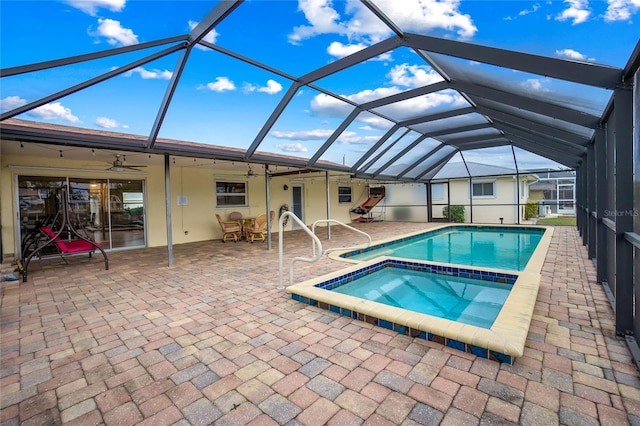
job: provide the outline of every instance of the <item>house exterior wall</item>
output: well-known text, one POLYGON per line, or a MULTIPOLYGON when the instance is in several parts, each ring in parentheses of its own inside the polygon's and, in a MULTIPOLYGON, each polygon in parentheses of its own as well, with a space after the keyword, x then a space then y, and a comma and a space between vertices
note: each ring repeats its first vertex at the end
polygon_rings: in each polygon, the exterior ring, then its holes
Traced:
MULTIPOLYGON (((494 183, 494 195, 475 197, 470 201, 469 197, 470 193, 469 179, 451 179, 449 183, 450 205, 465 205, 465 222, 471 222, 471 204, 473 209, 473 223, 486 223, 501 224, 500 217, 504 218, 502 223, 507 224, 517 223, 517 208, 516 183, 515 176, 499 176, 501 177, 473 178, 472 183, 494 183)), ((442 199, 432 199, 434 205, 433 210, 433 217, 443 217, 443 209, 449 202, 447 191, 447 181, 434 183, 443 183, 442 199)), ((521 184, 527 178, 520 176, 520 219, 524 219, 524 205, 527 201, 529 196, 528 185, 524 185, 524 192, 521 184)))
MULTIPOLYGON (((170 190, 171 202, 172 236, 173 244, 178 244, 222 238, 222 233, 215 216, 216 212, 225 219, 231 211, 239 211, 246 217, 254 217, 266 211, 265 179, 262 175, 248 179, 244 172, 234 174, 226 170, 217 171, 211 168, 185 167, 172 166, 170 170, 171 186, 170 190), (246 182, 248 187, 247 199, 248 205, 244 207, 216 207, 215 180, 246 182), (187 196, 188 205, 178 205, 178 196, 187 196)), ((51 158, 3 155, 0 162, 0 213, 3 255, 7 257, 17 257, 19 230, 16 185, 18 175, 108 179, 132 179, 144 181, 145 193, 145 219, 148 247, 166 246, 167 242, 166 231, 166 204, 163 166, 147 166, 143 173, 137 174, 99 171, 108 167, 104 162, 76 161, 59 158, 51 158)), ((324 175, 303 181, 305 210, 304 222, 309 225, 319 219, 326 219, 326 189, 324 175)), ((291 206, 291 187, 293 179, 287 176, 272 178, 270 183, 271 209, 276 212, 276 222, 273 226, 273 232, 277 232, 278 209, 284 204, 291 206), (285 183, 290 188, 284 191, 285 183)), ((330 179, 330 218, 347 223, 351 221, 349 211, 353 203, 338 203, 338 186, 352 186, 330 179)), ((356 191, 352 188, 352 197, 356 197, 356 191)), ((292 228, 290 222, 286 229, 292 228)))

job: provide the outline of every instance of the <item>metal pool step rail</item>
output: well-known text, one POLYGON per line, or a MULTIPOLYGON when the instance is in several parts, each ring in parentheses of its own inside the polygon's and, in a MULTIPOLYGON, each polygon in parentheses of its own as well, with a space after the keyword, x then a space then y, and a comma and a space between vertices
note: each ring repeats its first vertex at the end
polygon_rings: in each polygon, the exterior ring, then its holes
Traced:
MULTIPOLYGON (((334 219, 325 219, 321 220, 318 220, 313 223, 311 229, 313 234, 315 235, 315 228, 318 223, 333 223, 354 231, 367 237, 368 241, 367 245, 358 245, 349 247, 335 248, 330 248, 324 251, 322 254, 325 255, 330 252, 334 251, 338 251, 351 250, 369 247, 372 241, 370 235, 363 231, 357 229, 342 222, 338 221, 334 219)), ((313 254, 315 257, 315 245, 313 248, 313 254)))
MULTIPOLYGON (((371 244, 371 237, 365 233, 341 222, 332 219, 326 220, 318 220, 312 225, 313 231, 296 216, 293 212, 288 211, 281 215, 278 222, 279 236, 278 240, 279 248, 279 272, 278 285, 277 289, 284 289, 283 280, 283 243, 284 221, 289 217, 301 227, 312 239, 312 258, 298 256, 291 259, 289 281, 289 285, 293 284, 293 270, 295 261, 302 261, 310 263, 316 262, 326 253, 333 250, 345 250, 349 248, 329 249, 325 252, 323 252, 321 240, 314 233, 316 224, 320 222, 335 223, 343 226, 365 235, 368 239, 367 246, 371 244), (318 249, 316 253, 316 245, 318 249)), ((355 246, 354 248, 361 246, 355 246)))

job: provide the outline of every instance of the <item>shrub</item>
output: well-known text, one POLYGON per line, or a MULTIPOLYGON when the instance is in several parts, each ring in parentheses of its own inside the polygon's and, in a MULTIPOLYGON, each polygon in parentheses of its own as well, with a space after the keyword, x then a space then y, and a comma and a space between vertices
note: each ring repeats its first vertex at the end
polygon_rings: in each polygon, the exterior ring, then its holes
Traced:
POLYGON ((527 202, 525 206, 525 219, 530 219, 536 217, 538 217, 538 202, 532 201, 531 202, 527 202))
POLYGON ((458 223, 465 223, 465 207, 462 205, 452 205, 450 206, 445 206, 443 209, 443 213, 445 217, 448 217, 451 222, 458 223))

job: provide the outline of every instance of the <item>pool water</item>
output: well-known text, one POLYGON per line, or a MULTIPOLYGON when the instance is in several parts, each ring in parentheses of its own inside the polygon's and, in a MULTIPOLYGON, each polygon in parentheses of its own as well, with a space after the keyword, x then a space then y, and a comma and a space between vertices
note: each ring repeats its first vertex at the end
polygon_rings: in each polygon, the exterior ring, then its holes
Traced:
POLYGON ((452 226, 384 244, 377 245, 363 250, 343 254, 342 257, 362 261, 369 260, 382 255, 405 258, 484 267, 521 271, 525 268, 531 256, 535 250, 544 233, 544 229, 511 227, 497 227, 485 228, 470 226, 460 227, 452 226))
POLYGON ((335 288, 332 291, 380 303, 484 328, 491 328, 513 285, 480 280, 393 267, 386 267, 358 278, 351 282, 335 288))

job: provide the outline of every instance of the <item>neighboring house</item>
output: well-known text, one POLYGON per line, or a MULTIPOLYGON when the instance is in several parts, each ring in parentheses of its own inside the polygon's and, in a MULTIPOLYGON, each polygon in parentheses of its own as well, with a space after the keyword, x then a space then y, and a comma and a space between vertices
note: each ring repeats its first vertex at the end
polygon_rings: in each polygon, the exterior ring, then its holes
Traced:
POLYGON ((531 201, 537 201, 542 206, 549 206, 540 208, 541 216, 549 213, 558 214, 575 215, 575 203, 576 199, 575 188, 575 171, 550 171, 546 173, 538 173, 539 180, 531 184, 529 189, 531 201))
MULTIPOLYGON (((520 224, 525 219, 525 205, 529 198, 529 187, 531 182, 535 182, 537 178, 536 174, 524 173, 519 175, 519 186, 516 188, 516 171, 512 169, 473 162, 466 163, 472 176, 472 186, 473 198, 469 199, 470 189, 467 169, 463 162, 453 162, 445 165, 436 175, 431 183, 432 195, 432 220, 444 219, 443 209, 448 205, 465 205, 465 221, 470 223, 472 214, 474 223, 501 223, 500 217, 505 224, 518 223, 518 207, 520 212, 520 224)), ((400 182, 396 183, 373 184, 369 187, 385 186, 386 195, 377 206, 372 209, 369 216, 374 220, 410 221, 417 222, 428 220, 428 204, 426 186, 422 183, 400 182)), ((359 189, 355 200, 356 204, 366 199, 369 194, 364 190, 359 189)))
POLYGON ((444 218, 443 209, 449 205, 463 205, 465 209, 465 221, 476 223, 521 223, 525 217, 524 212, 526 203, 529 199, 529 183, 537 180, 537 175, 528 173, 520 173, 516 182, 516 170, 507 168, 472 162, 458 162, 452 162, 447 164, 435 175, 431 185, 433 206, 432 213, 434 220, 444 218), (469 173, 473 176, 470 182, 469 173))

